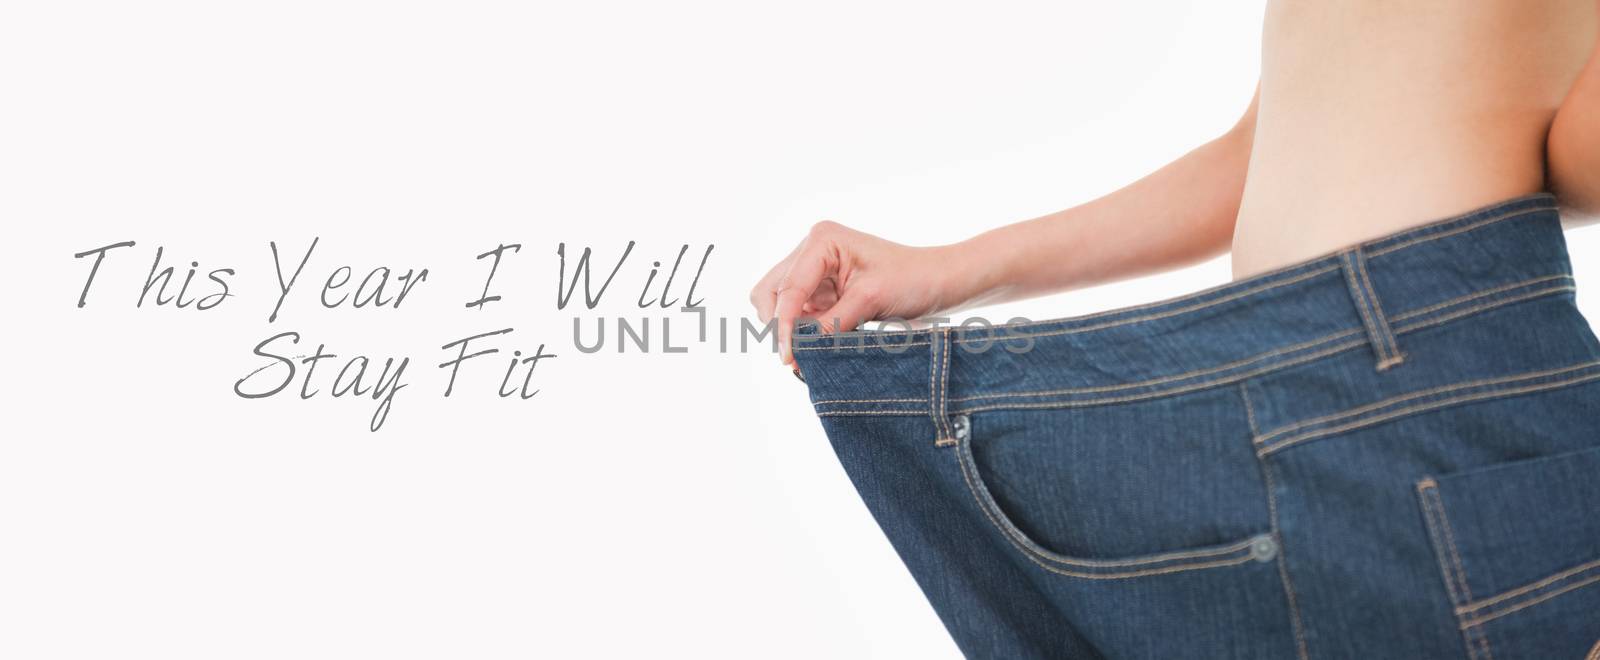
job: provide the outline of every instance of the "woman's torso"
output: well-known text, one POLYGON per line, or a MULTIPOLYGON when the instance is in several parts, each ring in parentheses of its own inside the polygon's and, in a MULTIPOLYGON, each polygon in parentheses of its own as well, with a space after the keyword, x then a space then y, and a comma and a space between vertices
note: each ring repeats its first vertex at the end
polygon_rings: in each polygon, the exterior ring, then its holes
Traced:
POLYGON ((1597 17, 1595 0, 1460 0, 1310 2, 1305 0, 1269 0, 1264 27, 1260 100, 1250 165, 1234 239, 1234 274, 1239 278, 1325 254, 1338 248, 1544 188, 1544 138, 1554 113, 1593 48, 1597 17))

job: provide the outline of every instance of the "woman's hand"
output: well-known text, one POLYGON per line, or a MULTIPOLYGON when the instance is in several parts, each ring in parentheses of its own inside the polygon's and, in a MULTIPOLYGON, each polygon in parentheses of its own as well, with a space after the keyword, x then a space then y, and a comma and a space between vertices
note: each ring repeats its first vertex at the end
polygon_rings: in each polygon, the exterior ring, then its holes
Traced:
POLYGON ((796 321, 801 318, 817 318, 824 332, 845 332, 873 319, 914 319, 959 306, 969 297, 950 285, 963 280, 950 276, 957 265, 950 247, 917 248, 898 244, 827 221, 816 224, 791 254, 771 269, 752 290, 750 298, 763 324, 776 318, 780 358, 784 364, 792 364, 791 342, 796 321))
POLYGON ((1226 251, 1231 242, 1253 142, 1257 101, 1253 99, 1234 128, 1155 172, 1115 192, 1085 204, 1030 220, 997 228, 953 245, 922 248, 900 245, 830 222, 819 223, 791 254, 767 273, 750 293, 762 323, 776 319, 780 355, 784 364, 793 364, 791 345, 795 322, 803 316, 819 320, 825 332, 848 331, 871 319, 915 319, 981 304, 998 303, 1108 282, 1195 263, 1226 251))

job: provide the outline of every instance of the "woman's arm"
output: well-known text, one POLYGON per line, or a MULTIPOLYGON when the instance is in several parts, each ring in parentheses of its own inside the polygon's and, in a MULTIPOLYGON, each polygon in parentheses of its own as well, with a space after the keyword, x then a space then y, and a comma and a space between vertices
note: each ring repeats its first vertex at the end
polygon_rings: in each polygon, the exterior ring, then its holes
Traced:
POLYGON ((1257 99, 1253 100, 1234 128, 1153 173, 1121 189, 1077 207, 992 230, 951 247, 958 253, 979 258, 952 258, 964 268, 960 280, 968 283, 962 297, 969 304, 1005 302, 1147 274, 1195 263, 1229 251, 1253 142, 1257 99))
MULTIPOLYGON (((1547 141, 1547 162, 1550 187, 1558 196, 1566 212, 1566 218, 1579 223, 1600 220, 1600 39, 1597 40, 1593 54, 1556 114, 1547 141)), ((1595 9, 1600 12, 1600 1, 1595 9)))
POLYGON ((900 245, 829 222, 819 223, 794 251, 765 275, 750 294, 762 322, 775 319, 782 362, 791 363, 790 346, 794 323, 803 316, 818 319, 828 331, 850 330, 867 320, 895 318, 912 319, 977 304, 1013 300, 1106 282, 1189 264, 1227 251, 1241 198, 1254 133, 1257 102, 1254 98, 1234 128, 1137 182, 1078 207, 993 230, 957 244, 923 248, 900 245))

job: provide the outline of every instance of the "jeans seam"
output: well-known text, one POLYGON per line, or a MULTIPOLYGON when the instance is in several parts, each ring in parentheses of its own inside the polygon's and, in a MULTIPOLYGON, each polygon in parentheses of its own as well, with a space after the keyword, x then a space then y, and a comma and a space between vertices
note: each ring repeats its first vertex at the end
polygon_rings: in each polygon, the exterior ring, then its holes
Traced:
MULTIPOLYGON (((1425 525, 1434 547, 1436 558, 1440 566, 1453 610, 1472 600, 1471 592, 1455 539, 1438 492, 1437 482, 1431 477, 1427 477, 1416 483, 1416 490, 1423 513, 1425 525)), ((1461 631, 1468 656, 1473 659, 1493 660, 1486 636, 1481 631, 1465 626, 1460 614, 1453 612, 1461 631)))
POLYGON ((1510 590, 1492 597, 1465 604, 1457 609, 1458 613, 1467 614, 1501 602, 1507 601, 1569 578, 1600 568, 1600 560, 1595 560, 1554 574, 1545 578, 1521 587, 1510 590))
POLYGON ((1073 401, 995 404, 956 409, 956 413, 964 413, 1008 409, 1050 409, 1092 406, 1160 398, 1226 385, 1255 376, 1330 356, 1365 344, 1364 339, 1345 343, 1314 353, 1294 359, 1277 363, 1251 371, 1184 386, 1143 394, 1073 401))
MULTIPOLYGON (((1219 367, 1211 367, 1140 382, 1112 386, 1015 392, 954 398, 953 401, 968 401, 986 398, 1046 396, 1140 388, 1216 372, 1262 359, 1328 344, 1361 332, 1361 329, 1352 329, 1265 353, 1219 367)), ((1403 323, 1394 328, 1394 333, 1403 334, 1455 320, 1473 313, 1489 310, 1564 291, 1573 291, 1574 287, 1564 286, 1542 289, 1513 297, 1458 310, 1447 316, 1410 323, 1403 323)), ((1242 379, 1301 364, 1306 360, 1291 359, 1270 364, 1261 369, 1205 381, 1190 389, 1165 390, 1155 394, 1181 393, 1215 385, 1226 385, 1242 379)), ((1323 357, 1357 346, 1364 342, 1348 342, 1337 346, 1338 350, 1314 353, 1313 357, 1323 357)), ((1126 399, 1112 398, 1097 401, 1109 403, 1121 402, 1126 399)), ((1462 301, 1479 297, 1475 294, 1457 299, 1462 301)), ((975 408, 970 410, 999 409, 995 408, 975 408)))
POLYGON ((1509 397, 1564 388, 1600 379, 1600 372, 1583 376, 1533 385, 1495 389, 1473 394, 1437 400, 1433 402, 1400 408, 1381 414, 1361 417, 1345 424, 1291 436, 1276 443, 1261 446, 1257 454, 1268 455, 1305 442, 1339 435, 1414 414, 1422 413, 1455 405, 1509 397))
POLYGON ((1555 280, 1573 280, 1572 275, 1562 274, 1535 278, 1482 290, 1466 295, 1408 311, 1391 317, 1392 321, 1398 322, 1403 321, 1456 305, 1518 288, 1555 280))
POLYGON ((1541 603, 1574 590, 1595 584, 1600 583, 1600 576, 1594 576, 1576 584, 1568 585, 1560 589, 1520 602, 1516 606, 1478 617, 1462 622, 1463 629, 1471 629, 1504 616, 1541 603))
MULTIPOLYGON (((870 348, 884 348, 882 347, 871 347, 863 345, 845 345, 843 346, 836 345, 832 346, 815 346, 805 347, 795 346, 790 350, 799 351, 844 350, 859 350, 864 351, 870 348)), ((909 342, 893 344, 892 348, 897 349, 908 348, 916 346, 926 346, 931 345, 931 342, 909 342)))
POLYGON ((1355 260, 1367 295, 1372 308, 1376 316, 1378 326, 1385 338, 1386 346, 1390 353, 1390 357, 1380 362, 1377 369, 1381 371, 1404 362, 1404 356, 1399 348, 1389 321, 1384 312, 1381 301, 1371 280, 1366 264, 1367 259, 1364 254, 1358 254, 1355 260))
POLYGON ((1013 392, 977 395, 950 399, 959 402, 991 399, 1103 392, 1123 390, 1158 385, 1225 371, 1249 365, 1269 358, 1319 347, 1359 333, 1360 329, 1327 335, 1320 338, 1277 349, 1225 364, 1133 383, 1080 388, 1068 388, 1049 390, 1013 392))
MULTIPOLYGON (((1460 627, 1464 630, 1470 629, 1510 614, 1544 602, 1575 590, 1600 583, 1600 572, 1581 579, 1527 598, 1520 599, 1502 600, 1498 602, 1513 602, 1512 606, 1473 616, 1471 612, 1481 608, 1480 604, 1469 603, 1455 610, 1460 618, 1460 627)), ((1538 592, 1542 589, 1570 578, 1592 572, 1596 565, 1589 565, 1589 568, 1555 580, 1546 579, 1546 583, 1528 593, 1538 592)))
MULTIPOLYGON (((934 445, 939 446, 944 446, 943 442, 953 437, 946 430, 940 410, 938 382, 942 375, 940 371, 940 355, 939 334, 934 334, 931 340, 929 371, 929 407, 928 412, 931 416, 935 429, 934 445)), ((942 349, 947 352, 949 348, 947 343, 942 349)))
POLYGON ((1428 396, 1474 387, 1505 384, 1518 381, 1558 375, 1600 366, 1600 361, 1591 361, 1565 367, 1493 378, 1476 379, 1414 391, 1361 406, 1303 421, 1292 423, 1255 436, 1255 445, 1264 444, 1277 437, 1305 428, 1343 419, 1359 419, 1366 413, 1376 411, 1394 404, 1428 396))
POLYGON ((1016 536, 1018 532, 1002 521, 980 493, 975 477, 976 465, 969 459, 971 436, 963 440, 958 439, 953 443, 959 445, 955 453, 959 471, 975 504, 992 526, 1017 550, 1033 563, 1051 572, 1067 576, 1088 579, 1122 579, 1166 574, 1241 564, 1253 560, 1250 547, 1254 537, 1213 549, 1170 552, 1139 558, 1120 560, 1077 560, 1065 557, 1042 555, 1016 536), (1108 572, 1098 573, 1064 569, 1059 566, 1077 566, 1087 569, 1099 567, 1108 572), (1161 564, 1165 562, 1178 562, 1154 568, 1131 570, 1115 570, 1119 568, 1161 564))
MULTIPOLYGON (((949 411, 954 414, 1010 409, 1055 409, 1092 406, 1160 398, 1235 383, 1241 380, 1327 357, 1358 347, 1367 342, 1359 340, 1337 344, 1312 353, 1268 364, 1252 370, 1168 389, 1142 394, 1071 401, 1015 403, 1000 403, 967 407, 957 407, 949 411)), ((1461 309, 1442 316, 1406 323, 1398 323, 1393 328, 1395 333, 1402 334, 1440 325, 1467 316, 1558 293, 1575 291, 1574 286, 1559 286, 1541 289, 1461 309)), ((1196 374, 1215 373, 1218 369, 1213 367, 1147 381, 1111 387, 1118 389, 1133 389, 1190 377, 1196 374)), ((1103 391, 1099 388, 1047 390, 1004 393, 1005 397, 1038 397, 1103 391)), ((1278 350, 1290 352, 1316 347, 1359 333, 1359 328, 1278 350)), ((1433 306, 1435 310, 1465 301, 1482 297, 1481 292, 1433 306)), ((1270 352, 1227 365, 1245 364, 1282 353, 1270 352)), ((844 416, 854 414, 880 414, 879 411, 831 411, 833 415, 844 416)), ((1536 279, 1501 288, 1508 289, 1547 279, 1536 279)), ((951 398, 955 402, 978 400, 977 396, 951 398)), ((1394 318, 1415 318, 1409 312, 1394 318)), ((918 411, 910 414, 925 414, 929 411, 918 411)), ((983 395, 993 399, 1001 395, 983 395)))
POLYGON ((821 405, 851 403, 924 403, 929 400, 925 398, 886 398, 882 399, 840 399, 816 401, 812 402, 813 405, 821 405))
POLYGON ((954 348, 951 339, 950 330, 945 330, 944 335, 944 349, 942 353, 942 361, 940 383, 940 390, 938 400, 938 414, 946 429, 944 437, 949 438, 954 435, 950 428, 950 421, 947 414, 948 404, 947 400, 949 375, 950 354, 954 348))
MULTIPOLYGON (((1276 493, 1276 484, 1271 466, 1266 459, 1257 455, 1257 462, 1262 472, 1267 501, 1271 532, 1279 547, 1276 558, 1277 568, 1284 590, 1298 660, 1309 660, 1308 646, 1302 616, 1298 604, 1298 596, 1289 573, 1286 558, 1287 550, 1280 527, 1276 493)), ((1248 380, 1238 382, 1241 400, 1246 413, 1247 426, 1253 439, 1258 434, 1258 427, 1252 398, 1249 393, 1248 380)))
POLYGON ((818 417, 841 416, 918 416, 927 414, 929 412, 923 408, 916 410, 884 410, 862 411, 844 410, 846 411, 825 411, 816 413, 818 417))

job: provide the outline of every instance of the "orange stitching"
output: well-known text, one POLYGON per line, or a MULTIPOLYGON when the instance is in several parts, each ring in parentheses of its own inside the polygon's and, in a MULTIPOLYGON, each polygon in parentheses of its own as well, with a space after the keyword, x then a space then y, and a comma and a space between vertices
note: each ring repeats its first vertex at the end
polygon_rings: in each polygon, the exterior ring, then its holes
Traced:
MULTIPOLYGON (((1338 353, 1362 345, 1366 341, 1356 341, 1334 346, 1326 350, 1306 355, 1299 358, 1266 366, 1259 369, 1181 388, 1176 388, 1148 394, 1106 398, 1075 402, 1065 402, 1030 404, 1000 404, 961 409, 956 412, 974 412, 1005 409, 1048 409, 1077 407, 1142 400, 1224 385, 1257 375, 1285 368, 1338 353)), ((1560 291, 1572 291, 1574 287, 1557 287, 1466 309, 1452 315, 1396 328, 1396 332, 1401 334, 1436 325, 1481 311, 1489 310, 1560 291)))
MULTIPOLYGON (((1469 231, 1502 221, 1552 210, 1555 208, 1541 206, 1535 208, 1509 212, 1502 215, 1444 232, 1429 235, 1406 241, 1369 252, 1369 256, 1377 256, 1390 253, 1406 247, 1455 235, 1469 231)), ((1459 217, 1439 223, 1444 225, 1463 218, 1459 217)))
POLYGON ((1445 544, 1439 533, 1438 515, 1435 511, 1428 493, 1437 487, 1437 483, 1431 478, 1426 478, 1416 485, 1419 501, 1424 511, 1428 532, 1434 546, 1440 565, 1446 588, 1453 605, 1469 600, 1462 597, 1456 583, 1453 567, 1445 557, 1445 544))
POLYGON ((932 345, 936 338, 930 336, 929 385, 929 413, 935 426, 935 445, 938 446, 938 442, 949 438, 945 432, 938 415, 937 404, 937 390, 935 386, 935 382, 938 375, 938 368, 937 355, 931 354, 938 349, 932 345))
MULTIPOLYGON (((1298 660, 1309 660, 1308 646, 1301 614, 1298 605, 1298 596, 1287 569, 1286 554, 1279 524, 1278 509, 1276 498, 1276 481, 1269 463, 1258 456, 1257 460, 1263 474, 1263 479, 1267 494, 1267 500, 1272 534, 1280 545, 1276 561, 1279 575, 1284 587, 1291 620, 1291 624, 1296 644, 1298 660)), ((1257 433, 1252 401, 1248 391, 1248 383, 1242 380, 1239 385, 1252 437, 1257 433)))
POLYGON ((1462 631, 1462 634, 1475 634, 1478 639, 1478 649, 1483 649, 1483 660, 1494 660, 1494 655, 1490 651, 1490 638, 1484 634, 1482 630, 1476 631, 1462 631))
POLYGON ((944 425, 947 434, 950 434, 950 425, 947 414, 947 398, 949 375, 949 357, 954 347, 950 335, 950 331, 946 330, 944 334, 944 348, 939 382, 940 392, 938 401, 940 422, 944 425))
POLYGON ((951 398, 951 401, 966 401, 1001 398, 1026 397, 1113 391, 1151 386, 1229 370, 1273 357, 1313 347, 1360 333, 1359 329, 1329 335, 1222 365, 1133 383, 1092 387, 1000 393, 951 398))
POLYGON ((1600 366, 1599 360, 1562 368, 1495 378, 1482 379, 1431 388, 1394 397, 1363 406, 1288 425, 1258 437, 1258 444, 1291 431, 1347 417, 1356 416, 1400 402, 1461 389, 1506 383, 1549 376, 1600 366))
MULTIPOLYGON (((1121 573, 1091 574, 1061 571, 1041 562, 1046 561, 1054 563, 1091 567, 1135 566, 1160 563, 1170 561, 1226 555, 1248 549, 1254 538, 1248 539, 1221 548, 1167 553, 1133 559, 1111 560, 1091 560, 1044 556, 1031 549, 1023 539, 1017 538, 1011 528, 1001 522, 980 497, 974 481, 974 475, 969 475, 969 470, 975 473, 977 467, 967 460, 966 452, 958 452, 957 457, 963 478, 978 507, 996 528, 1019 550, 1035 563, 1048 570, 1077 577, 1096 578, 1127 577, 1158 574, 1180 570, 1242 563, 1252 558, 1248 553, 1237 559, 1197 564, 1181 564, 1177 566, 1121 573)), ((962 448, 970 452, 970 446, 962 448)))
MULTIPOLYGON (((1437 483, 1431 476, 1417 482, 1416 489, 1425 519, 1425 526, 1430 537, 1447 591, 1453 605, 1470 600, 1452 535, 1448 534, 1448 523, 1442 508, 1442 503, 1437 503, 1437 483), (1450 538, 1448 544, 1440 536, 1442 528, 1450 538), (1448 547, 1451 556, 1445 555, 1448 547)), ((1479 656, 1479 649, 1487 653, 1486 640, 1476 640, 1473 631, 1462 629, 1463 641, 1469 656, 1475 658, 1479 656)))
POLYGON ((818 417, 833 416, 863 416, 886 415, 918 415, 925 414, 926 410, 890 410, 868 411, 847 411, 828 411, 815 413, 818 417))
POLYGON ((1472 593, 1465 574, 1464 565, 1460 557, 1454 533, 1437 487, 1437 482, 1430 482, 1430 485, 1422 489, 1431 497, 1438 522, 1447 545, 1456 576, 1460 585, 1461 602, 1470 602, 1472 598, 1472 593))
MULTIPOLYGON (((1566 274, 1531 279, 1463 296, 1391 317, 1391 321, 1398 322, 1504 291, 1547 281, 1572 278, 1566 274)), ((1397 334, 1452 320, 1468 313, 1493 308, 1550 293, 1565 291, 1575 291, 1575 287, 1567 286, 1540 290, 1521 296, 1463 310, 1456 314, 1420 324, 1393 328, 1397 334)), ((864 345, 796 346, 792 351, 894 349, 931 345, 931 342, 909 342, 869 346, 864 345)), ((1002 324, 991 327, 995 329, 1025 327, 1041 324, 1080 320, 1129 311, 1170 303, 1176 301, 1165 301, 1148 305, 1132 307, 1079 317, 1042 321, 1026 324, 1002 324)), ((1008 334, 1005 338, 988 337, 981 339, 957 339, 954 343, 968 343, 980 341, 1005 341, 1005 339, 1035 337, 1061 333, 1039 334, 1008 334)), ((869 333, 838 333, 835 337, 860 336, 864 337, 893 335, 906 333, 873 332, 869 333)), ((1336 339, 1350 333, 1346 332, 1307 342, 1311 344, 1336 339)), ((1310 275, 1319 275, 1338 268, 1334 266, 1316 271, 1310 275)), ((1102 328, 1094 328, 1072 329, 1076 332, 1102 328)), ((1129 321, 1147 320, 1140 317, 1129 321)), ((1185 311, 1204 308, 1210 304, 1185 311)), ((1188 297, 1203 295, 1198 293, 1188 297)), ((928 332, 921 330, 912 332, 928 332)))
POLYGON ((843 345, 800 347, 792 347, 792 351, 836 350, 857 350, 878 349, 898 349, 916 346, 928 346, 929 342, 908 342, 901 344, 886 344, 877 346, 855 345, 843 345))
POLYGON ((1464 615, 1483 608, 1538 589, 1592 569, 1600 568, 1600 559, 1561 572, 1534 583, 1518 588, 1479 602, 1466 604, 1456 609, 1456 613, 1464 615))
POLYGON ((1471 628, 1537 604, 1566 593, 1593 584, 1600 583, 1600 574, 1586 580, 1569 585, 1560 589, 1548 592, 1538 597, 1524 601, 1515 606, 1463 622, 1461 626, 1464 630, 1471 628))
MULTIPOLYGON (((1043 390, 979 395, 952 398, 951 401, 965 401, 998 398, 1044 396, 1060 394, 1090 393, 1151 386, 1227 370, 1269 358, 1338 340, 1362 332, 1358 329, 1329 335, 1247 358, 1223 365, 1129 384, 1052 390, 1043 390)), ((1538 291, 1522 296, 1461 310, 1462 314, 1444 319, 1451 320, 1467 313, 1495 308, 1547 293, 1573 289, 1563 287, 1554 289, 1538 291)), ((1415 324, 1395 327, 1396 334, 1402 334, 1443 322, 1430 320, 1415 324)), ((1441 303, 1432 307, 1441 309, 1484 296, 1478 294, 1472 294, 1441 303)), ((1534 278, 1536 279, 1502 288, 1515 288, 1549 278, 1534 278)), ((1393 318, 1414 318, 1418 314, 1408 313, 1393 318)))
POLYGON ((1438 317, 1414 324, 1404 324, 1396 330, 1402 334, 1412 331, 1441 324, 1481 311, 1485 311, 1563 291, 1575 292, 1575 286, 1565 286, 1542 289, 1519 296, 1497 300, 1497 301, 1467 308, 1454 313, 1438 317))
POLYGON ((1215 556, 1219 554, 1236 553, 1242 549, 1250 549, 1251 540, 1242 541, 1226 548, 1188 553, 1163 554, 1159 556, 1100 562, 1075 561, 1066 557, 1040 557, 1011 534, 1011 530, 1001 523, 978 496, 978 492, 966 470, 979 468, 969 465, 963 452, 957 452, 957 460, 962 470, 962 479, 978 508, 995 528, 1029 561, 1050 572, 1090 580, 1118 580, 1149 575, 1164 575, 1188 570, 1209 569, 1251 561, 1251 556, 1247 553, 1233 559, 1174 565, 1160 569, 1132 570, 1112 573, 1088 573, 1062 569, 1046 564, 1041 560, 1081 565, 1138 565, 1191 557, 1215 556))
POLYGON ((1240 380, 1239 385, 1241 395, 1246 411, 1247 423, 1253 438, 1258 436, 1257 423, 1250 395, 1249 396, 1247 381, 1240 380))
MULTIPOLYGON (((1184 387, 1139 395, 1086 400, 1077 402, 1050 402, 1027 404, 997 404, 956 409, 955 413, 965 413, 1011 409, 1059 409, 1142 400, 1183 393, 1236 382, 1254 376, 1329 356, 1362 345, 1363 340, 1341 344, 1291 360, 1267 365, 1258 369, 1184 387)), ((1399 324, 1393 327, 1396 334, 1404 334, 1437 325, 1482 311, 1486 311, 1550 294, 1566 291, 1575 291, 1575 287, 1563 286, 1544 289, 1463 309, 1448 315, 1410 324, 1399 324)), ((1288 352, 1342 338, 1360 331, 1354 330, 1280 350, 1288 352)), ((1044 396, 1075 393, 1076 390, 1007 393, 1002 396, 1044 396)), ((951 399, 955 401, 974 400, 980 398, 975 396, 951 399)), ((1146 386, 1150 382, 1141 382, 1128 387, 1146 386)), ((1457 299, 1464 300, 1480 296, 1475 294, 1457 299)), ((1445 306, 1454 305, 1456 301, 1446 301, 1445 306)), ((930 366, 930 393, 933 380, 930 366)), ((1257 357, 1273 357, 1272 352, 1257 357)), ((1252 358, 1240 362, 1248 363, 1256 360, 1252 358)), ((1002 395, 986 395, 986 399, 1002 395)), ((1196 372, 1182 375, 1188 377, 1196 372)))
POLYGON ((957 408, 956 413, 967 413, 1006 409, 1048 409, 1080 407, 1142 400, 1164 397, 1234 383, 1254 376, 1318 359, 1366 344, 1366 340, 1358 340, 1338 345, 1288 361, 1273 364, 1251 371, 1187 386, 1143 394, 1118 397, 1109 397, 1079 401, 997 404, 967 408, 957 408))
POLYGON ((921 403, 927 401, 927 399, 921 398, 902 398, 898 399, 842 399, 815 401, 813 405, 837 404, 846 403, 921 403))
MULTIPOLYGON (((1460 585, 1463 601, 1471 601, 1472 594, 1463 563, 1460 557, 1454 533, 1436 485, 1428 490, 1431 493, 1441 526, 1460 585)), ((1477 644, 1486 660, 1492 660, 1492 656, 1487 639, 1480 631, 1475 635, 1471 632, 1464 629, 1464 634, 1470 639, 1475 636, 1477 644)))
POLYGON ((1372 309, 1376 316, 1376 322, 1381 334, 1387 343, 1385 347, 1392 354, 1389 358, 1379 361, 1378 370, 1383 370, 1403 362, 1404 357, 1400 352, 1391 328, 1381 306, 1381 301, 1367 271, 1365 255, 1357 254, 1352 259, 1356 264, 1361 278, 1364 283, 1364 293, 1369 299, 1372 309))
POLYGON ((1376 327, 1372 312, 1369 306, 1372 302, 1369 294, 1359 280, 1359 275, 1356 270, 1354 252, 1348 250, 1339 254, 1344 267, 1344 273, 1350 293, 1353 297, 1358 314, 1367 332, 1369 340, 1378 354, 1380 365, 1387 357, 1383 337, 1376 327))
POLYGON ((1562 279, 1572 280, 1571 275, 1557 275, 1529 279, 1524 281, 1484 290, 1413 310, 1391 317, 1391 321, 1402 321, 1476 299, 1485 297, 1506 291, 1547 281, 1562 279))
POLYGON ((1558 388, 1594 380, 1600 379, 1600 373, 1582 377, 1517 388, 1508 388, 1436 401, 1429 404, 1407 407, 1385 414, 1359 420, 1347 424, 1293 436, 1276 444, 1264 447, 1257 452, 1263 455, 1273 453, 1287 447, 1307 441, 1377 424, 1414 413, 1437 409, 1459 403, 1506 397, 1558 388))

